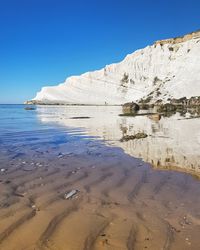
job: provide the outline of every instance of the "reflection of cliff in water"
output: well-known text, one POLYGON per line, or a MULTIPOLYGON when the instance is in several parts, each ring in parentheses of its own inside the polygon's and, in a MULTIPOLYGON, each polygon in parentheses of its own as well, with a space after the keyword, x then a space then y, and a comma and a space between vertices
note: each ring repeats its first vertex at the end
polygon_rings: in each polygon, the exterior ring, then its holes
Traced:
MULTIPOLYGON (((181 169, 187 172, 193 171, 196 173, 200 173, 200 119, 186 119, 178 114, 178 113, 170 117, 163 117, 157 121, 150 119, 146 116, 128 117, 121 117, 117 115, 121 112, 121 107, 95 107, 77 106, 55 107, 42 106, 37 108, 38 116, 42 122, 55 122, 63 126, 81 128, 89 135, 99 137, 105 140, 105 144, 118 146, 124 149, 125 152, 133 156, 142 158, 143 160, 151 163, 155 167, 169 169, 181 169), (139 140, 132 140, 125 142, 119 142, 123 135, 131 135, 139 132, 144 132, 149 135, 147 138, 139 140), (70 119, 73 117, 92 117, 89 119, 70 119)), ((189 114, 185 114, 186 118, 189 114)))

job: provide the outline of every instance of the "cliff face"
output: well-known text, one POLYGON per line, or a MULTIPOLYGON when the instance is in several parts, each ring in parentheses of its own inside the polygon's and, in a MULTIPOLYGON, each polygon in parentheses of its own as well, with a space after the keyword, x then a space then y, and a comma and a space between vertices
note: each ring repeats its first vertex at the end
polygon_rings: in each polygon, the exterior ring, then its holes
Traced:
POLYGON ((127 56, 122 62, 109 65, 100 70, 83 74, 79 76, 68 77, 65 82, 53 87, 43 87, 33 100, 34 103, 55 104, 97 104, 102 105, 107 104, 111 105, 120 104, 131 101, 136 101, 140 99, 148 99, 151 103, 161 99, 166 103, 168 99, 185 97, 189 98, 193 96, 200 96, 200 31, 183 36, 183 37, 158 41, 151 46, 138 50, 127 56))

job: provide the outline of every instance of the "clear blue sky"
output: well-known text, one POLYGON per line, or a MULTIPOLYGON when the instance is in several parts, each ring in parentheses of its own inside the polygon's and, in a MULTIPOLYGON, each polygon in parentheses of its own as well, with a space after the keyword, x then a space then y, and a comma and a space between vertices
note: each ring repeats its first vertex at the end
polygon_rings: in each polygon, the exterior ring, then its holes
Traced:
POLYGON ((200 28, 200 0, 139 0, 137 1, 131 0, 32 0, 0 0, 0 103, 21 103, 25 100, 33 98, 43 85, 54 85, 63 81, 66 77, 83 73, 91 70, 98 69, 113 62, 117 62, 123 59, 125 55, 154 42, 156 40, 178 36, 200 28))

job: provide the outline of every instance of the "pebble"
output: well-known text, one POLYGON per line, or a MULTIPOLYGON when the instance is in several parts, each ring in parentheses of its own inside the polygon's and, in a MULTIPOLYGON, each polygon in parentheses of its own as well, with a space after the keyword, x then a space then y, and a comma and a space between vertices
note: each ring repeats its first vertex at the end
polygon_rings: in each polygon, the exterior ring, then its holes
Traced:
POLYGON ((76 190, 74 189, 64 194, 64 199, 69 199, 76 195, 79 191, 80 190, 76 190))
POLYGON ((26 194, 26 192, 22 193, 18 192, 16 192, 13 194, 20 197, 24 197, 26 194))
POLYGON ((31 208, 37 211, 41 211, 40 210, 34 203, 32 206, 31 204, 31 208))

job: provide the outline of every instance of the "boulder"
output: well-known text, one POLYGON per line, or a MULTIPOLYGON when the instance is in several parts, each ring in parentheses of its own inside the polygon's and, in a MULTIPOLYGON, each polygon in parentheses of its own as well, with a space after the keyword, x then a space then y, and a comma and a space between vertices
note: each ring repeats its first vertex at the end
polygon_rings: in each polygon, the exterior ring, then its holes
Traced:
POLYGON ((126 113, 137 113, 135 112, 139 111, 140 108, 139 105, 133 102, 128 102, 130 103, 126 103, 122 106, 123 108, 123 112, 126 113))

